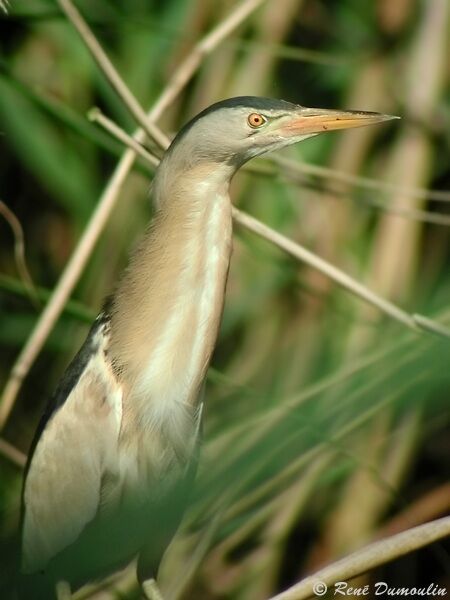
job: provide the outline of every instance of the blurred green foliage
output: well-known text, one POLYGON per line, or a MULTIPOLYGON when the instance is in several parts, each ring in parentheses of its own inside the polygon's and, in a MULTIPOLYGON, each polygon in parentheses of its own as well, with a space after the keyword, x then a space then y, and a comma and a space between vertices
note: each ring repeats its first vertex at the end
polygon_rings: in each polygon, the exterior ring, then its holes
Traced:
MULTIPOLYGON (((445 485, 449 470, 449 343, 431 336, 413 334, 363 305, 317 273, 237 227, 224 320, 206 391, 205 442, 191 509, 163 567, 160 581, 169 598, 257 600, 267 598, 305 573, 348 552, 384 531, 440 516, 450 504, 445 485)), ((407 188, 449 188, 448 38, 450 9, 447 1, 270 0, 204 61, 197 75, 162 117, 160 126, 172 135, 188 118, 213 101, 233 95, 262 95, 283 98, 306 105, 376 110, 401 115, 403 121, 376 128, 321 136, 284 152, 293 159, 397 184, 405 191, 392 193, 343 185, 337 194, 326 180, 306 178, 294 185, 287 177, 241 172, 233 182, 232 195, 236 204, 333 262, 383 295, 408 308, 450 323, 449 228, 394 215, 371 206, 370 199, 407 210, 423 209, 448 216, 448 204, 414 199, 407 188)), ((87 111, 95 104, 129 132, 136 126, 52 0, 11 1, 10 15, 0 15, 0 197, 16 214, 24 229, 28 264, 42 301, 46 301, 71 253, 120 154, 120 145, 85 119, 87 111)), ((150 107, 195 42, 228 13, 235 3, 227 0, 99 1, 76 3, 141 104, 150 107)), ((29 375, 3 436, 26 452, 40 412, 69 359, 74 355, 105 295, 110 292, 150 212, 148 198, 149 179, 144 169, 135 169, 73 296, 29 375)), ((13 237, 7 222, 0 220, 0 379, 6 383, 13 363, 38 318, 15 268, 13 237)), ((399 562, 373 575, 394 584, 450 583, 450 562, 442 547, 399 562)), ((0 550, 3 563, 9 565, 19 502, 21 472, 0 456, 0 550)), ((123 597, 135 597, 131 586, 123 597)))

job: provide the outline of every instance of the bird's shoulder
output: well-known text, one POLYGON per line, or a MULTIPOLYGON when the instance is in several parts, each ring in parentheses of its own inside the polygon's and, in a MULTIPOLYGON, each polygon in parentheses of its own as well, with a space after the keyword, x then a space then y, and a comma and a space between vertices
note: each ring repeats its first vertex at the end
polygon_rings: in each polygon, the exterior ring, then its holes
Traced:
POLYGON ((97 352, 101 352, 102 348, 108 344, 110 320, 109 315, 106 311, 102 311, 98 316, 92 325, 84 342, 66 369, 58 383, 55 391, 48 401, 38 425, 33 438, 28 456, 28 461, 26 467, 26 474, 28 472, 29 466, 38 442, 47 424, 60 407, 62 407, 79 381, 89 362, 97 352))
POLYGON ((109 363, 106 351, 108 339, 108 320, 101 315, 94 324, 85 342, 63 377, 40 423, 30 456, 24 484, 22 506, 23 564, 24 572, 32 572, 42 567, 56 554, 76 539, 86 525, 95 517, 100 503, 102 477, 110 464, 114 464, 122 417, 122 389, 109 363))

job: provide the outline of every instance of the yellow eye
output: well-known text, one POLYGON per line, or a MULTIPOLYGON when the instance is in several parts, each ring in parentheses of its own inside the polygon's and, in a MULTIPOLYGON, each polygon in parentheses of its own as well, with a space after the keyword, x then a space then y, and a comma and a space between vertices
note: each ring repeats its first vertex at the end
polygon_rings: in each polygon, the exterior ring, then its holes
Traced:
POLYGON ((247 123, 253 128, 257 128, 265 124, 266 120, 264 116, 258 113, 253 113, 248 116, 247 123))

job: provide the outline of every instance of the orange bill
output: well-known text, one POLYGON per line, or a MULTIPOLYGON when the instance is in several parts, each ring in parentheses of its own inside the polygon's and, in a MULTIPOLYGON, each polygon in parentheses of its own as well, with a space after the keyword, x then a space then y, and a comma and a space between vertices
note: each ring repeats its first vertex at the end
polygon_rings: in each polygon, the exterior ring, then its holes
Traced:
POLYGON ((355 111, 348 111, 325 109, 302 108, 287 119, 283 119, 280 123, 279 132, 288 137, 292 136, 314 134, 335 130, 360 127, 400 118, 400 117, 373 112, 355 111))

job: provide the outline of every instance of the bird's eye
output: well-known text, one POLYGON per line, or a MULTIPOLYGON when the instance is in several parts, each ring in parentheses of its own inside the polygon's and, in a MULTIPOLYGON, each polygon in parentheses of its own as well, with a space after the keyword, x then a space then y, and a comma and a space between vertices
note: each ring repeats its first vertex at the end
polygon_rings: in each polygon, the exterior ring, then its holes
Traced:
POLYGON ((265 124, 267 120, 264 116, 258 113, 253 113, 248 116, 248 117, 247 121, 250 127, 255 128, 261 127, 261 126, 265 124))

